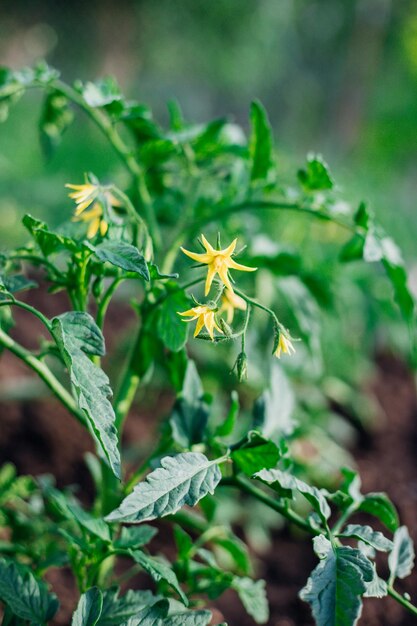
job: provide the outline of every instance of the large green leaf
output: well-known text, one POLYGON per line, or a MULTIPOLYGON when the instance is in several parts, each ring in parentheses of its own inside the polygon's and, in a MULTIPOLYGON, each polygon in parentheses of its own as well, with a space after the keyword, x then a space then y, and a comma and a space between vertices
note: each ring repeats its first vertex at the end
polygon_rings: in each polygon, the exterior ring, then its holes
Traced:
POLYGON ((235 576, 232 583, 232 587, 238 594, 241 601, 249 615, 251 615, 257 624, 263 624, 267 622, 269 617, 269 610, 265 587, 265 581, 261 580, 255 581, 247 577, 240 578, 235 576))
POLYGON ((251 180, 256 181, 260 180, 265 181, 272 177, 275 165, 274 158, 272 129, 265 109, 259 101, 254 101, 251 105, 250 115, 251 129, 251 133, 249 143, 249 149, 251 160, 251 180))
POLYGON ((342 537, 353 537, 369 545, 377 550, 384 551, 389 551, 392 549, 393 545, 392 541, 386 538, 381 532, 372 530, 371 526, 354 524, 350 524, 338 535, 342 537))
POLYGON ((366 592, 366 584, 372 581, 374 576, 373 565, 359 550, 348 547, 339 547, 332 549, 328 541, 328 550, 318 565, 313 571, 305 587, 300 593, 300 598, 310 604, 317 626, 354 626, 360 617, 362 604, 361 596, 366 592))
POLYGON ((155 582, 164 581, 177 592, 186 606, 188 606, 188 600, 181 588, 175 573, 170 566, 159 560, 146 554, 139 550, 131 550, 130 553, 135 562, 141 566, 153 579, 155 582))
POLYGON ((397 510, 386 494, 382 492, 371 492, 362 497, 358 509, 361 511, 366 512, 376 517, 393 533, 398 527, 399 521, 397 510))
POLYGON ((47 623, 55 614, 58 608, 59 604, 55 595, 48 592, 46 585, 41 581, 37 580, 29 568, 5 559, 0 558, 0 600, 7 604, 12 612, 18 617, 29 622, 34 625, 41 625, 47 623))
POLYGON ((402 579, 408 576, 413 570, 415 554, 413 542, 406 526, 402 526, 397 529, 394 535, 394 545, 388 560, 392 579, 398 578, 402 579))
POLYGON ((255 477, 276 490, 283 497, 291 497, 293 492, 298 492, 306 498, 324 522, 329 518, 331 513, 330 508, 324 495, 318 488, 311 486, 288 473, 277 469, 265 469, 255 474, 255 477))
POLYGON ((81 596, 72 618, 72 626, 95 626, 99 623, 99 619, 102 611, 103 601, 103 596, 101 591, 96 587, 91 588, 81 596))
POLYGON ((182 390, 173 408, 170 418, 170 423, 174 440, 180 445, 185 448, 189 448, 194 444, 201 443, 204 438, 209 415, 208 407, 203 398, 204 391, 194 361, 188 360, 182 390))
POLYGON ((122 241, 115 241, 109 240, 103 242, 96 246, 89 244, 89 248, 93 250, 95 254, 101 261, 109 263, 126 271, 136 273, 148 281, 150 280, 149 270, 146 262, 143 256, 135 246, 122 241))
POLYGON ((216 460, 210 461, 203 454, 195 452, 187 452, 172 457, 168 456, 161 460, 161 466, 149 474, 145 480, 137 485, 132 493, 126 497, 118 508, 107 516, 107 521, 137 523, 176 513, 183 505, 193 506, 208 493, 212 493, 220 480, 221 474, 216 460))
POLYGON ((71 381, 76 393, 79 407, 86 419, 91 433, 97 444, 99 454, 109 465, 116 476, 120 478, 120 454, 118 448, 118 438, 113 408, 108 398, 112 395, 108 377, 102 370, 91 361, 88 355, 102 355, 104 351, 104 341, 99 329, 90 315, 84 312, 69 312, 52 319, 53 334, 70 374, 71 381))
POLYGON ((158 336, 166 347, 173 352, 177 352, 183 348, 187 341, 189 328, 189 324, 185 322, 178 313, 189 309, 190 305, 190 300, 184 291, 180 290, 176 290, 165 298, 159 309, 159 313, 157 327, 158 336))
POLYGON ((145 590, 128 590, 126 594, 120 597, 118 588, 113 588, 103 592, 103 605, 101 614, 98 622, 98 626, 118 626, 123 622, 136 615, 143 609, 152 607, 160 600, 160 596, 155 596, 151 591, 145 590))

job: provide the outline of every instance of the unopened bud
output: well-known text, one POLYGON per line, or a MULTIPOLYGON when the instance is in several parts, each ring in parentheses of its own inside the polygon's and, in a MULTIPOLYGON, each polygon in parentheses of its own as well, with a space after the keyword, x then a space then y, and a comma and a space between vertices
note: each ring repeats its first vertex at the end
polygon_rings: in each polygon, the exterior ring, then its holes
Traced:
POLYGON ((239 382, 243 382, 248 379, 247 378, 247 356, 245 352, 240 352, 235 363, 234 370, 236 367, 237 375, 239 382))

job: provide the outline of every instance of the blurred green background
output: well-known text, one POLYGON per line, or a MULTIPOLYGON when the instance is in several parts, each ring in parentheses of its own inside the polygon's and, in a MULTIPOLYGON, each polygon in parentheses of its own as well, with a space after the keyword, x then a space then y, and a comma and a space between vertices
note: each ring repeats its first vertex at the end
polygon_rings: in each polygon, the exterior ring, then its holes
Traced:
MULTIPOLYGON (((402 246, 409 265, 414 259, 417 221, 414 217, 417 161, 417 2, 386 0, 214 0, 151 0, 71 2, 2 0, 0 7, 0 63, 16 69, 42 58, 60 69, 65 80, 91 80, 107 74, 115 75, 126 94, 152 105, 158 118, 164 121, 166 101, 175 97, 182 105, 187 118, 198 121, 226 114, 246 128, 249 104, 254 97, 259 98, 268 109, 275 131, 283 175, 292 183, 294 164, 300 165, 309 149, 322 152, 348 200, 368 199, 384 225, 402 246)), ((120 171, 118 160, 104 145, 103 140, 81 113, 49 163, 43 158, 37 136, 37 121, 41 106, 41 94, 34 92, 26 96, 14 107, 8 120, 0 126, 0 246, 13 243, 24 235, 17 226, 25 211, 48 218, 53 224, 64 220, 73 208, 63 189, 64 182, 81 180, 84 171, 94 171, 98 176, 120 171)))

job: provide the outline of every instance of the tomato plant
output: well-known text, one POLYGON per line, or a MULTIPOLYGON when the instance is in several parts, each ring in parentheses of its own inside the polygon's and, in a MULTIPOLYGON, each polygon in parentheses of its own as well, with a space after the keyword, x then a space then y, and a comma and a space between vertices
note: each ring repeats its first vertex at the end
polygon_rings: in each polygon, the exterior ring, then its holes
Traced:
POLYGON ((276 226, 297 228, 304 217, 331 234, 321 242, 344 272, 348 262, 379 263, 392 287, 394 298, 409 329, 413 356, 415 307, 399 249, 363 203, 354 211, 345 204, 323 157, 311 153, 290 186, 281 178, 268 116, 259 101, 251 105, 249 139, 240 127, 222 119, 203 124, 187 124, 177 104, 170 103, 168 129, 156 123, 148 106, 126 99, 112 79, 67 86, 57 72, 44 64, 17 72, 3 69, 0 75, 0 107, 4 120, 11 105, 29 89, 38 88, 46 93, 39 127, 45 151, 51 152, 74 119, 77 107, 86 113, 119 156, 129 176, 124 188, 90 174, 67 184, 70 200, 69 219, 56 229, 28 214, 22 220, 30 238, 27 244, 1 255, 0 294, 0 345, 29 367, 93 438, 97 452, 86 459, 95 483, 95 500, 88 509, 72 489, 58 489, 50 476, 17 476, 12 465, 5 465, 0 472, 1 525, 0 598, 4 606, 3 624, 48 624, 60 604, 43 579, 50 567, 70 567, 81 595, 71 622, 75 625, 205 625, 213 619, 207 605, 229 588, 235 591, 255 623, 268 622, 268 604, 264 581, 255 579, 247 546, 222 516, 222 493, 239 506, 241 493, 252 503, 256 501, 310 537, 318 563, 300 593, 319 626, 357 624, 364 598, 389 595, 416 616, 417 608, 395 589, 395 581, 411 573, 414 557, 412 541, 386 493, 362 493, 360 477, 353 469, 341 468, 340 479, 326 484, 294 453, 297 441, 312 435, 316 409, 311 398, 326 397, 320 385, 320 342, 316 316, 329 304, 329 285, 336 277, 309 263, 307 241, 300 242, 298 251, 281 247, 274 241, 276 226), (125 465, 121 448, 122 430, 139 388, 156 377, 177 396, 150 455, 125 465), (136 320, 127 355, 110 378, 103 367, 111 363, 105 353, 106 314, 121 285, 127 286, 136 320), (29 350, 13 338, 13 311, 20 307, 44 327, 38 350, 29 350), (39 287, 33 276, 40 277, 52 293, 62 292, 68 309, 51 318, 32 303, 31 293, 39 287), (176 557, 170 560, 153 553, 152 541, 163 519, 173 531, 176 557), (151 590, 120 591, 120 585, 141 569, 155 582, 151 590), (388 554, 389 578, 385 580, 377 573, 376 553, 388 554), (215 397, 204 388, 211 361, 218 381, 215 397), (358 512, 369 517, 368 524, 354 522, 358 512), (129 564, 121 576, 118 567, 120 560, 129 564))

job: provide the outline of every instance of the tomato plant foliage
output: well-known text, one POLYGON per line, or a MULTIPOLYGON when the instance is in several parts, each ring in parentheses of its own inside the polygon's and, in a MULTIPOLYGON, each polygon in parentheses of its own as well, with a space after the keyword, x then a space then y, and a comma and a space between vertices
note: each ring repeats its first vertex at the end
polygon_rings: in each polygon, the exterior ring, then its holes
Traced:
POLYGON ((11 464, 0 470, 0 555, 0 600, 3 606, 3 624, 46 624, 53 619, 60 603, 43 578, 51 567, 70 567, 80 595, 72 617, 72 626, 204 626, 213 622, 210 604, 226 590, 233 590, 255 623, 269 622, 268 587, 254 576, 249 550, 226 515, 226 501, 242 514, 244 536, 249 527, 262 528, 261 512, 250 522, 246 500, 270 509, 272 515, 311 536, 318 563, 300 593, 319 626, 352 626, 358 622, 365 598, 390 595, 416 616, 417 608, 395 589, 396 580, 410 575, 414 564, 414 548, 407 528, 401 525, 394 505, 385 493, 361 493, 360 477, 352 470, 331 467, 330 477, 319 473, 320 458, 346 455, 342 444, 326 432, 334 416, 329 388, 361 394, 354 381, 335 380, 323 357, 321 338, 329 309, 340 337, 342 324, 336 306, 339 274, 349 276, 347 262, 379 263, 410 333, 410 355, 414 354, 415 305, 400 250, 363 203, 355 211, 342 201, 333 175, 321 155, 310 154, 288 184, 282 177, 267 112, 257 100, 251 105, 248 133, 224 118, 200 125, 186 122, 176 102, 169 105, 169 128, 159 125, 146 105, 126 99, 113 79, 67 85, 55 70, 44 64, 20 71, 0 70, 1 120, 28 88, 40 88, 46 97, 39 117, 42 145, 49 159, 81 112, 85 112, 119 157, 131 180, 125 192, 113 180, 99 181, 91 172, 69 184, 68 220, 56 229, 28 214, 23 219, 30 241, 0 256, 0 348, 9 351, 37 375, 66 409, 91 435, 96 451, 85 458, 96 488, 91 506, 71 488, 58 489, 52 476, 19 477, 11 464), (140 401, 154 385, 174 399, 163 417, 157 404, 151 411, 162 420, 159 437, 147 456, 125 459, 122 444, 123 427, 141 387, 140 401), (105 340, 108 306, 121 307, 118 287, 123 286, 136 317, 124 344, 122 312, 116 351, 108 357, 105 340), (19 307, 36 318, 44 330, 37 349, 29 350, 13 338, 14 313, 19 307), (306 219, 331 232, 315 257, 296 244, 306 219), (47 303, 41 310, 33 304, 38 282, 47 284, 50 293, 64 292, 61 312, 50 318, 47 303), (175 546, 165 556, 156 550, 155 536, 166 524, 173 528, 175 546), (139 569, 149 577, 150 590, 120 588, 139 569), (387 581, 378 575, 375 553, 386 554, 390 575, 387 581), (319 451, 313 464, 303 452, 309 440, 319 451), (279 239, 283 224, 293 236, 293 246, 279 239), (125 563, 122 577, 117 565, 125 563))

